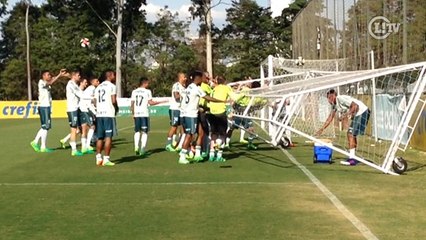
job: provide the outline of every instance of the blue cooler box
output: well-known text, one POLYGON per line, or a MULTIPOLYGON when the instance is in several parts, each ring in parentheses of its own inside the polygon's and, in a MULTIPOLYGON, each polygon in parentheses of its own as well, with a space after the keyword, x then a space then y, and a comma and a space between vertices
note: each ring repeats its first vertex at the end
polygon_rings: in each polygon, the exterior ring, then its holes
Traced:
POLYGON ((316 163, 327 163, 331 164, 332 162, 332 149, 324 145, 319 143, 315 143, 314 146, 314 153, 313 162, 316 163))

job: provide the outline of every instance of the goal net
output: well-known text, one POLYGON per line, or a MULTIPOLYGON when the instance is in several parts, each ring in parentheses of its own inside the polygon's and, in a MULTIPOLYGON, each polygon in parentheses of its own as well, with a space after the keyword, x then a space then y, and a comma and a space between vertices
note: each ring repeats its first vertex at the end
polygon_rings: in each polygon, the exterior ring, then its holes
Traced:
MULTIPOLYGON (((265 83, 259 88, 251 89, 247 94, 251 99, 248 105, 234 116, 259 121, 261 127, 269 133, 270 143, 277 145, 283 137, 291 131, 293 137, 324 144, 324 138, 330 139, 333 143, 328 145, 336 152, 335 156, 344 159, 350 156, 348 148, 348 129, 354 120, 349 118, 346 111, 338 111, 330 125, 319 135, 317 135, 319 129, 323 127, 332 110, 326 93, 332 88, 340 96, 352 97, 355 103, 361 102, 367 106, 370 112, 370 117, 361 120, 366 124, 365 131, 361 131, 357 136, 356 155, 351 157, 362 163, 386 173, 393 173, 391 169, 398 150, 405 151, 421 112, 425 105, 425 91, 426 79, 425 74, 426 62, 373 70, 346 72, 337 72, 305 71, 269 78, 269 82, 265 83), (262 102, 263 106, 256 106, 257 102, 262 102), (262 126, 262 121, 267 123, 262 126), (265 108, 269 110, 265 114, 265 108)), ((265 77, 263 81, 268 81, 265 77)))

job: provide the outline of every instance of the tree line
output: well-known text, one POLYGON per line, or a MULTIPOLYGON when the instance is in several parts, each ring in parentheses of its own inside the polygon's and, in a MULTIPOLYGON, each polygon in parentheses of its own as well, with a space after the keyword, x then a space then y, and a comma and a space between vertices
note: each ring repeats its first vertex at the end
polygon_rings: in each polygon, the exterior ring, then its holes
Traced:
MULTIPOLYGON (((37 96, 37 84, 41 71, 47 69, 55 72, 62 68, 73 69, 81 69, 83 76, 99 76, 103 70, 115 68, 115 37, 108 27, 116 28, 117 6, 114 0, 49 0, 40 6, 30 5, 28 18, 30 37, 31 81, 33 96, 37 96), (80 38, 90 38, 90 47, 80 47, 80 38)), ((150 0, 126 0, 123 7, 122 62, 122 87, 123 97, 128 97, 141 76, 148 76, 152 81, 151 87, 155 96, 169 96, 170 87, 175 80, 177 72, 187 72, 197 69, 205 69, 206 64, 205 51, 205 21, 200 19, 199 38, 191 40, 188 36, 190 22, 199 17, 207 0, 192 0, 192 6, 189 10, 193 19, 183 20, 166 6, 157 13, 157 20, 148 23, 144 7, 150 0)), ((297 0, 278 17, 272 18, 270 9, 259 5, 253 0, 233 0, 226 12, 226 23, 222 28, 212 25, 214 75, 223 75, 230 81, 240 80, 247 76, 259 77, 259 65, 269 54, 285 56, 290 56, 291 32, 291 20, 306 4, 307 0, 297 0)), ((27 1, 19 1, 10 11, 6 11, 6 0, 0 0, 0 14, 4 20, 1 24, 0 57, 0 100, 25 100, 27 95, 25 15, 27 7, 27 1)), ((65 99, 65 81, 59 81, 52 90, 53 99, 65 99)))

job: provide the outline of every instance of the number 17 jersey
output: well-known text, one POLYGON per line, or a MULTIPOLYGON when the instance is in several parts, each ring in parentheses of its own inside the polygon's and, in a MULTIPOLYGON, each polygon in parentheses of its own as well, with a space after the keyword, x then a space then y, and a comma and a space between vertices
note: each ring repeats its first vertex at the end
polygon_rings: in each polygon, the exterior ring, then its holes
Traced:
POLYGON ((96 106, 97 110, 96 117, 115 117, 115 110, 114 106, 112 102, 112 95, 116 95, 116 86, 112 83, 109 81, 104 81, 96 88, 95 92, 96 106))
POLYGON ((132 91, 131 100, 134 104, 134 117, 149 117, 149 108, 148 110, 149 101, 152 100, 152 95, 151 90, 144 88, 140 87, 132 91))

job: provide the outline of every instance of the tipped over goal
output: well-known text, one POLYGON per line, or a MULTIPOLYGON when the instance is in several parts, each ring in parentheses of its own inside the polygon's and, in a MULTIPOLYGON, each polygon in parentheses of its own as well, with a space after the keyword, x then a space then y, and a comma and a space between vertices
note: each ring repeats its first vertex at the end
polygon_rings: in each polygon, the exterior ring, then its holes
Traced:
POLYGON ((251 89, 247 94, 250 100, 243 110, 238 111, 234 116, 259 122, 262 127, 268 134, 268 142, 275 146, 282 142, 283 137, 291 134, 295 137, 300 137, 306 140, 326 145, 339 154, 345 156, 351 160, 350 165, 359 162, 385 173, 394 174, 403 173, 407 168, 406 162, 401 158, 396 156, 398 150, 405 151, 426 103, 425 87, 426 83, 426 62, 417 63, 381 69, 349 72, 335 72, 307 71, 287 74, 263 79, 264 83, 261 88, 251 89), (267 100, 268 105, 262 109, 255 104, 255 100, 260 98, 267 100), (323 138, 332 139, 332 144, 324 142, 323 138), (337 102, 329 93, 334 92, 337 102))

